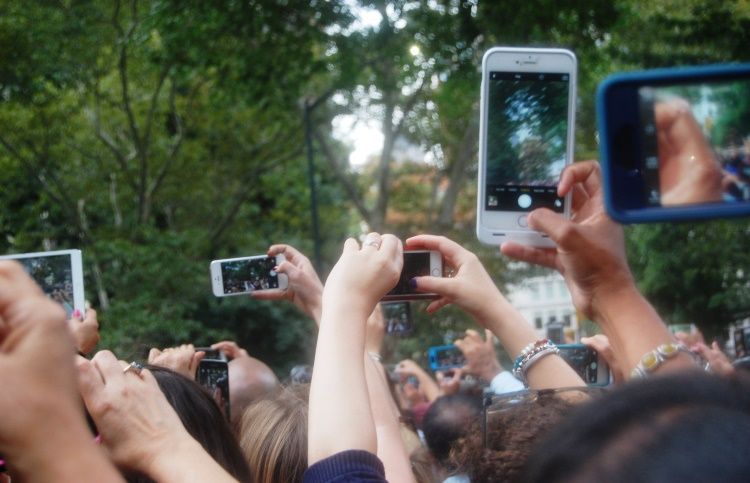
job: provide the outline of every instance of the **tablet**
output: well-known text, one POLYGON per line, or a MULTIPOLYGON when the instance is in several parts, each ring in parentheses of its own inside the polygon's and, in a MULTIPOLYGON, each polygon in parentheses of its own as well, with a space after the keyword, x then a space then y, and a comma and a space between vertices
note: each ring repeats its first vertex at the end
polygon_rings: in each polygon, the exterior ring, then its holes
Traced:
POLYGON ((79 310, 82 315, 85 311, 85 300, 81 250, 67 250, 5 255, 0 256, 0 260, 5 259, 12 259, 20 262, 36 282, 48 296, 62 305, 65 309, 69 318, 75 310, 79 310))

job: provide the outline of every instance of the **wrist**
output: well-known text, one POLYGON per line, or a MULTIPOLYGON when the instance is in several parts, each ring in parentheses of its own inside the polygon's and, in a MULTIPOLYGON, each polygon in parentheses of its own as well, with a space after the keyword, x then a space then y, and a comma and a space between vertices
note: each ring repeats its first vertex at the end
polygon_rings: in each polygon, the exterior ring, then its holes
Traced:
POLYGON ((483 369, 479 375, 483 379, 488 382, 491 382, 498 374, 502 372, 503 368, 496 359, 494 361, 483 369))

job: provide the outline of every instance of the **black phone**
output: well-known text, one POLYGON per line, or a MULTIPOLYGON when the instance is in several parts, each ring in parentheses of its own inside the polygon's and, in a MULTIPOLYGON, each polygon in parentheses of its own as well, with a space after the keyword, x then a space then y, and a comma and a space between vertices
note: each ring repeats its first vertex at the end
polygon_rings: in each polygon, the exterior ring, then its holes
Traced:
POLYGON ((220 350, 209 347, 196 347, 194 351, 199 352, 201 351, 205 353, 203 360, 212 360, 227 361, 226 355, 220 350))
POLYGON ((598 87, 597 116, 606 208, 611 216, 622 223, 652 222, 742 216, 750 215, 750 102, 750 64, 729 64, 709 66, 662 69, 613 75, 598 87))
POLYGON ((386 323, 386 334, 405 336, 409 334, 413 331, 413 325, 411 309, 409 302, 390 302, 381 304, 381 308, 383 312, 383 316, 386 323))
POLYGON ((415 290, 410 284, 410 279, 421 276, 432 276, 441 277, 443 273, 442 255, 438 251, 418 250, 403 252, 404 261, 402 271, 398 282, 394 288, 383 297, 382 301, 400 301, 438 298, 436 294, 422 293, 415 290))
POLYGON ((610 371, 608 365, 599 356, 596 350, 590 348, 582 344, 564 344, 558 346, 561 356, 580 376, 586 384, 596 386, 605 386, 610 384, 610 371))
POLYGON ((230 420, 230 404, 228 361, 205 359, 200 361, 197 372, 196 379, 199 384, 208 390, 208 391, 215 400, 224 413, 226 418, 230 420))

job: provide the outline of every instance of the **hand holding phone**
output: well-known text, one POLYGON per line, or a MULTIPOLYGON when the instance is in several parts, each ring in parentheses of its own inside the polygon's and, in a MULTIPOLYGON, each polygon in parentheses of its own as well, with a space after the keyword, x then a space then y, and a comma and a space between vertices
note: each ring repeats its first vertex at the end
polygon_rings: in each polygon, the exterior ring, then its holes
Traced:
POLYGON ((723 65, 651 70, 610 76, 600 85, 597 96, 597 119, 600 135, 600 146, 608 213, 620 222, 628 223, 741 216, 750 214, 750 107, 740 100, 750 97, 750 64, 723 65))
POLYGON ((605 386, 610 384, 610 374, 609 367, 603 359, 599 357, 597 351, 582 344, 564 344, 557 346, 560 351, 559 355, 574 369, 587 385, 598 386, 605 386))
POLYGON ((587 316, 592 316, 592 302, 597 299, 596 294, 614 293, 625 287, 635 287, 626 258, 623 228, 605 214, 599 166, 595 161, 573 163, 563 173, 559 187, 561 194, 573 193, 576 198, 573 202, 577 209, 570 220, 548 210, 537 210, 529 215, 530 225, 547 234, 555 241, 557 248, 552 250, 525 246, 512 242, 506 242, 501 247, 502 253, 515 259, 558 270, 564 277, 572 296, 575 307, 587 316))
POLYGON ((441 277, 443 274, 443 262, 441 254, 437 251, 421 250, 408 250, 403 252, 403 267, 398 282, 395 287, 386 294, 382 300, 389 301, 414 300, 436 298, 436 294, 417 291, 412 285, 412 281, 415 277, 426 276, 441 277))
POLYGON ((412 249, 418 248, 437 251, 442 255, 446 265, 452 272, 452 276, 444 277, 423 276, 415 279, 416 285, 415 290, 420 292, 436 293, 439 297, 428 305, 427 312, 432 313, 449 304, 454 303, 465 310, 478 320, 480 324, 487 324, 492 318, 492 310, 493 302, 501 302, 505 300, 477 257, 472 253, 453 241, 441 236, 429 235, 419 235, 406 240, 407 248, 412 249))
POLYGON ((534 209, 545 207, 562 214, 569 214, 569 201, 557 192, 557 181, 563 168, 572 161, 574 137, 577 65, 575 55, 569 50, 501 47, 491 49, 485 53, 482 66, 477 214, 477 237, 482 242, 496 246, 510 239, 534 246, 553 246, 549 238, 530 229, 526 215, 534 209))
POLYGON ((213 293, 218 297, 241 295, 260 291, 278 289, 285 290, 288 285, 287 275, 279 273, 274 269, 286 259, 280 254, 273 257, 264 255, 218 260, 211 261, 210 269, 213 293))

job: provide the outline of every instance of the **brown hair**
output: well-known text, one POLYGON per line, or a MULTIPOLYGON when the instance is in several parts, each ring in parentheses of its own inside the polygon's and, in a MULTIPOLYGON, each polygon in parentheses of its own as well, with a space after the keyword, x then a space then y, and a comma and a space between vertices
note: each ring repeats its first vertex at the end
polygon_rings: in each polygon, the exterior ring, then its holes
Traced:
POLYGON ((451 452, 451 460, 458 468, 458 473, 466 473, 472 483, 517 481, 536 442, 565 415, 573 408, 574 404, 559 397, 541 397, 534 402, 524 403, 500 413, 488 420, 487 448, 484 447, 484 436, 479 423, 463 438, 458 441, 451 452))
POLYGON ((240 424, 240 445, 253 475, 253 481, 257 483, 300 482, 307 467, 307 433, 309 385, 297 385, 283 388, 249 405, 243 413, 240 424))

